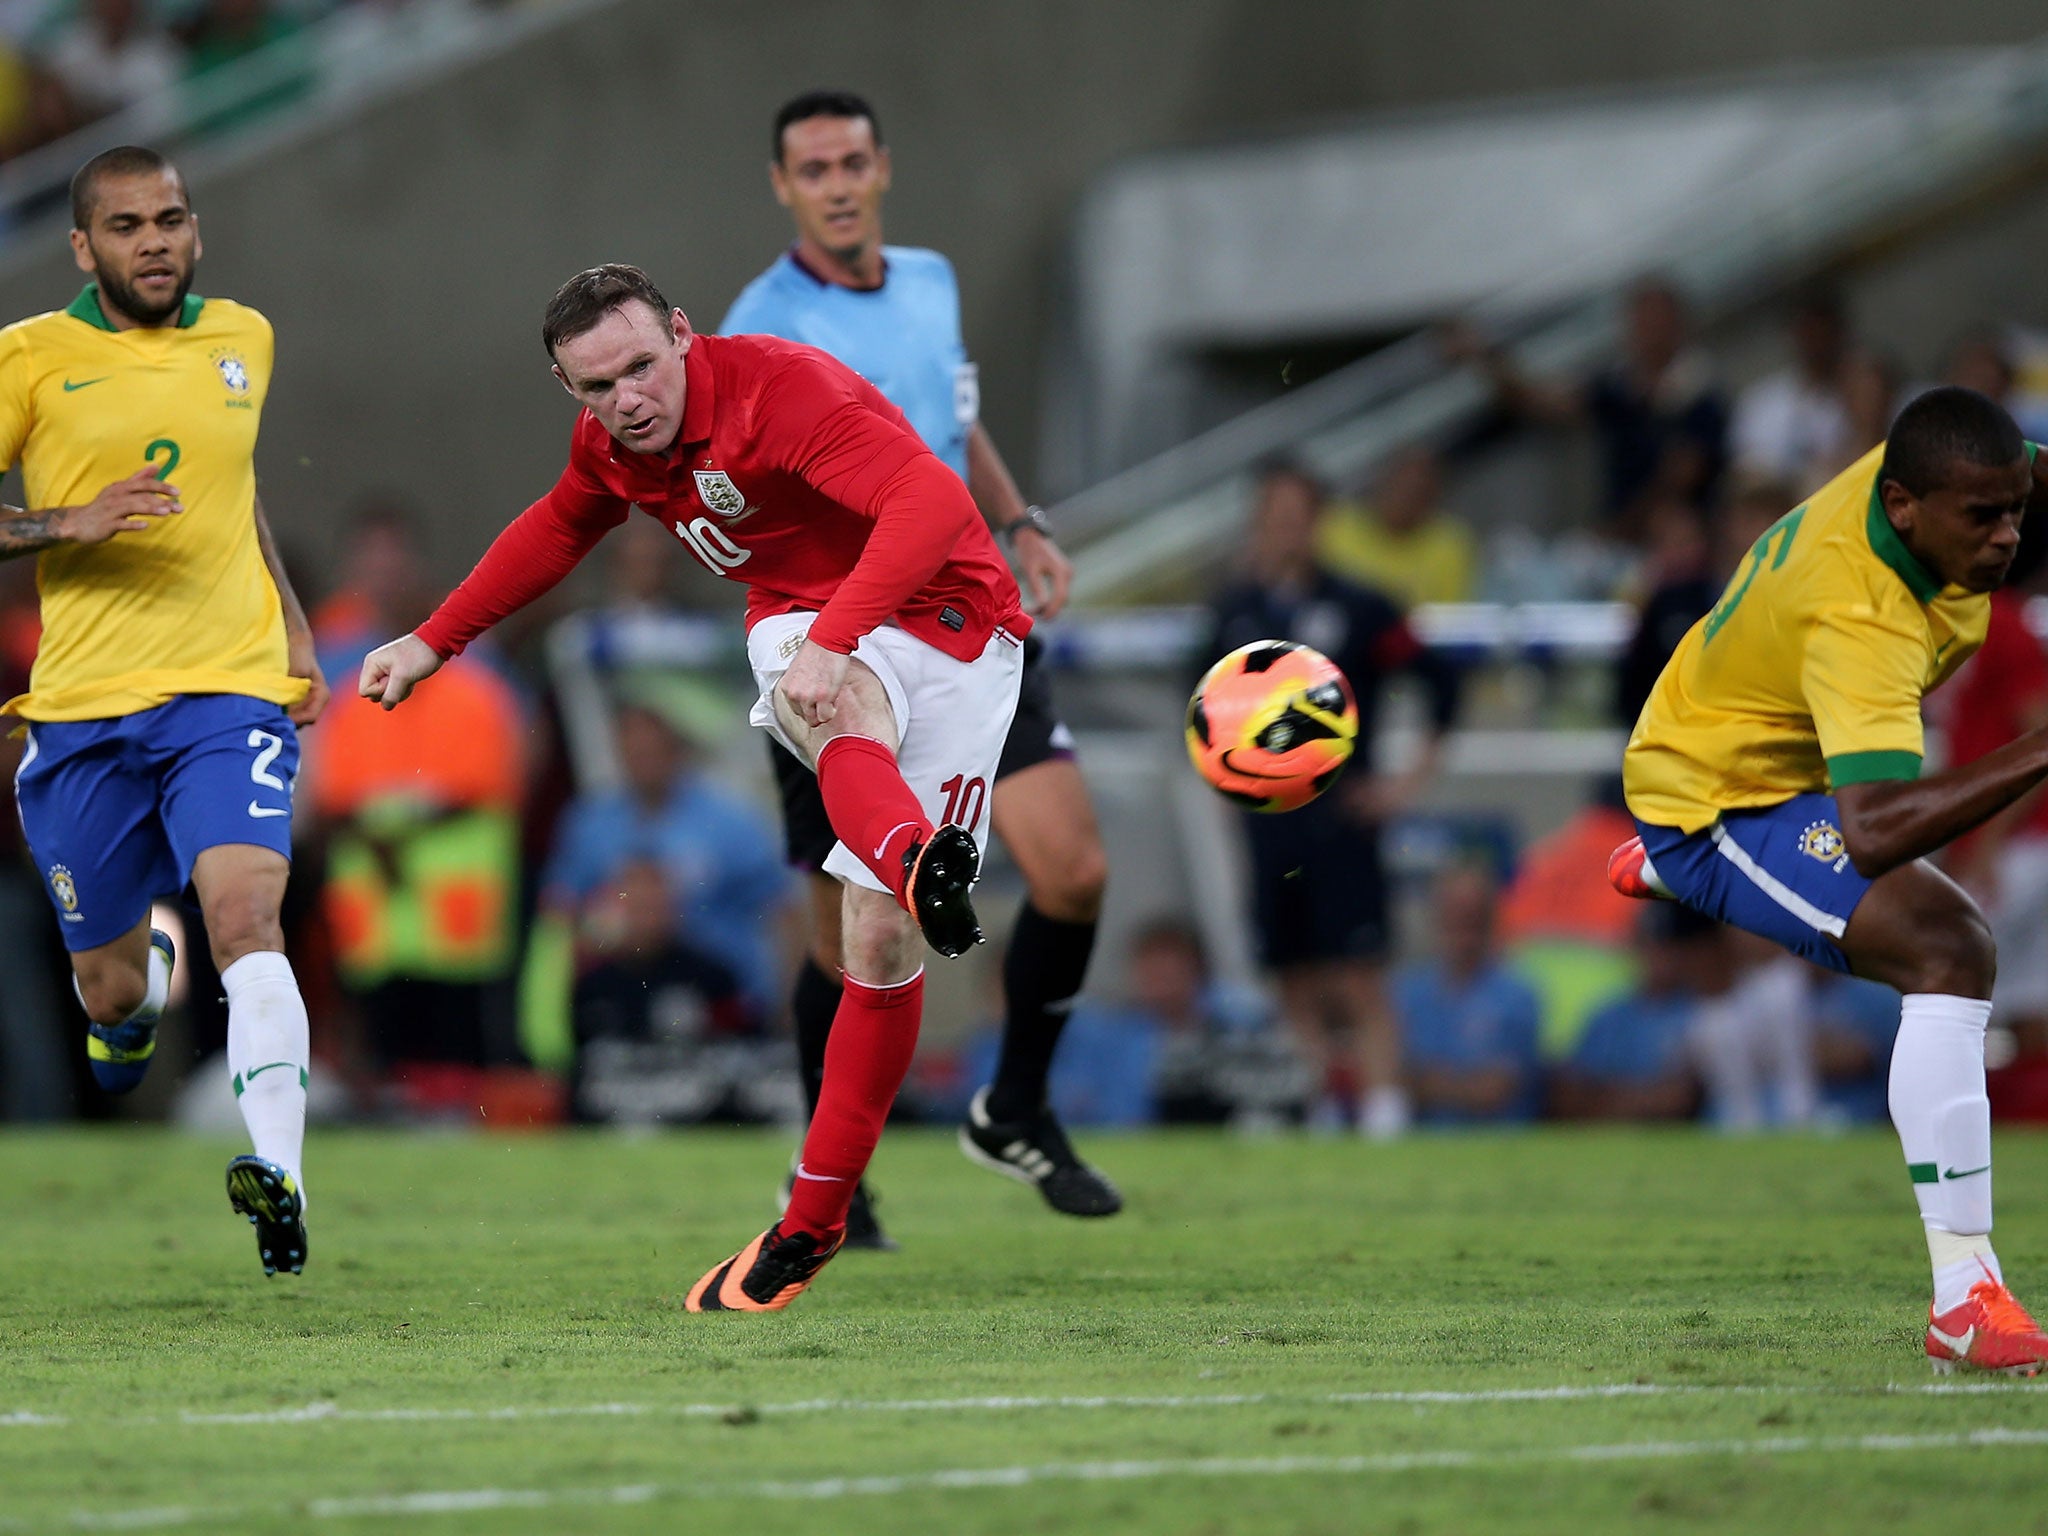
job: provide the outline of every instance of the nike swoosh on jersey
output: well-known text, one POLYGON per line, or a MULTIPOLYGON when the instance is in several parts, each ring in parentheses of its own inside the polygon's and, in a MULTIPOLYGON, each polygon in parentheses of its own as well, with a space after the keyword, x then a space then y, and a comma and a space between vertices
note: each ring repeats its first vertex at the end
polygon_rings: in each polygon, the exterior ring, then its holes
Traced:
POLYGON ((68 393, 77 391, 106 380, 109 376, 100 376, 95 378, 75 382, 65 378, 62 384, 63 391, 68 393))
POLYGON ((1960 1335, 1951 1335, 1930 1323, 1929 1334, 1932 1339, 1950 1349, 1959 1357, 1965 1356, 1975 1336, 1976 1330, 1974 1326, 1967 1329, 1960 1335))
POLYGON ((248 814, 253 818, 268 818, 284 816, 289 814, 288 808, 265 808, 252 799, 248 808, 248 814))

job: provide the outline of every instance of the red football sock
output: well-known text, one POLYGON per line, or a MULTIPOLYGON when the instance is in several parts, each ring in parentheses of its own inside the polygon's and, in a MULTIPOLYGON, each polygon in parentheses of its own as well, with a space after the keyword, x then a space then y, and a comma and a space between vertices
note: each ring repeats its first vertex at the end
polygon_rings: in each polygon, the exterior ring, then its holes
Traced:
POLYGON ((801 1230, 826 1239, 842 1230, 855 1189, 877 1146, 890 1109, 909 1070, 922 1018, 923 970, 895 987, 874 987, 848 976, 827 1044, 820 1097, 803 1145, 788 1207, 781 1224, 784 1233, 801 1230))
POLYGON ((828 819, 836 836, 901 900, 905 881, 903 855, 913 842, 928 838, 933 830, 917 798, 904 780, 893 752, 880 741, 858 735, 842 735, 829 740, 818 753, 816 772, 828 819))

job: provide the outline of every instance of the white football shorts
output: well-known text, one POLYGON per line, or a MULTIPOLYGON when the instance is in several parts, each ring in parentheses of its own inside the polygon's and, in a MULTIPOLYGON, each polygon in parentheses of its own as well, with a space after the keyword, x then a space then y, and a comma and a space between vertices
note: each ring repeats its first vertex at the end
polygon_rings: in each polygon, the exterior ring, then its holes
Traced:
MULTIPOLYGON (((955 823, 969 832, 984 853, 990 824, 990 793, 1017 703, 1023 664, 1021 641, 999 628, 978 658, 964 663, 893 625, 881 626, 860 640, 852 654, 880 679, 896 722, 898 768, 933 824, 955 823)), ((760 692, 748 718, 802 760, 809 760, 780 728, 771 693, 818 615, 799 612, 762 618, 748 634, 748 657, 760 692)), ((827 873, 872 890, 886 890, 874 874, 843 844, 836 844, 822 866, 827 873)))

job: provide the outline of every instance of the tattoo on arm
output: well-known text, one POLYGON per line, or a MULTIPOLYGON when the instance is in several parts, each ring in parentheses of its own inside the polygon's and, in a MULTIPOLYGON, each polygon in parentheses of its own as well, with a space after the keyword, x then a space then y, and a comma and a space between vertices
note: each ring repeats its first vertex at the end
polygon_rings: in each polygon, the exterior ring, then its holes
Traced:
POLYGON ((0 561, 36 553, 65 541, 56 529, 59 509, 32 512, 0 505, 0 561))

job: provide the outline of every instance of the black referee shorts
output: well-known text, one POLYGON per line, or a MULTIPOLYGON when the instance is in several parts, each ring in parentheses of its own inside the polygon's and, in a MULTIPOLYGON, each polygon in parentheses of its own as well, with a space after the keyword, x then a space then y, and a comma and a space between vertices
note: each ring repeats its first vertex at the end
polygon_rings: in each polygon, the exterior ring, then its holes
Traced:
POLYGON ((1246 814, 1253 890, 1253 914, 1264 965, 1276 969, 1335 960, 1383 961, 1389 949, 1389 900, 1379 827, 1348 817, 1333 799, 1323 799, 1284 815, 1246 814))
MULTIPOLYGON (((997 769, 997 780, 1048 760, 1073 758, 1073 738, 1067 727, 1059 720, 1053 706, 1049 667, 1043 661, 1043 643, 1035 635, 1025 638, 1019 700, 997 769)), ((819 871, 837 840, 830 826, 814 772, 770 736, 768 746, 782 810, 788 862, 795 867, 819 871)))

